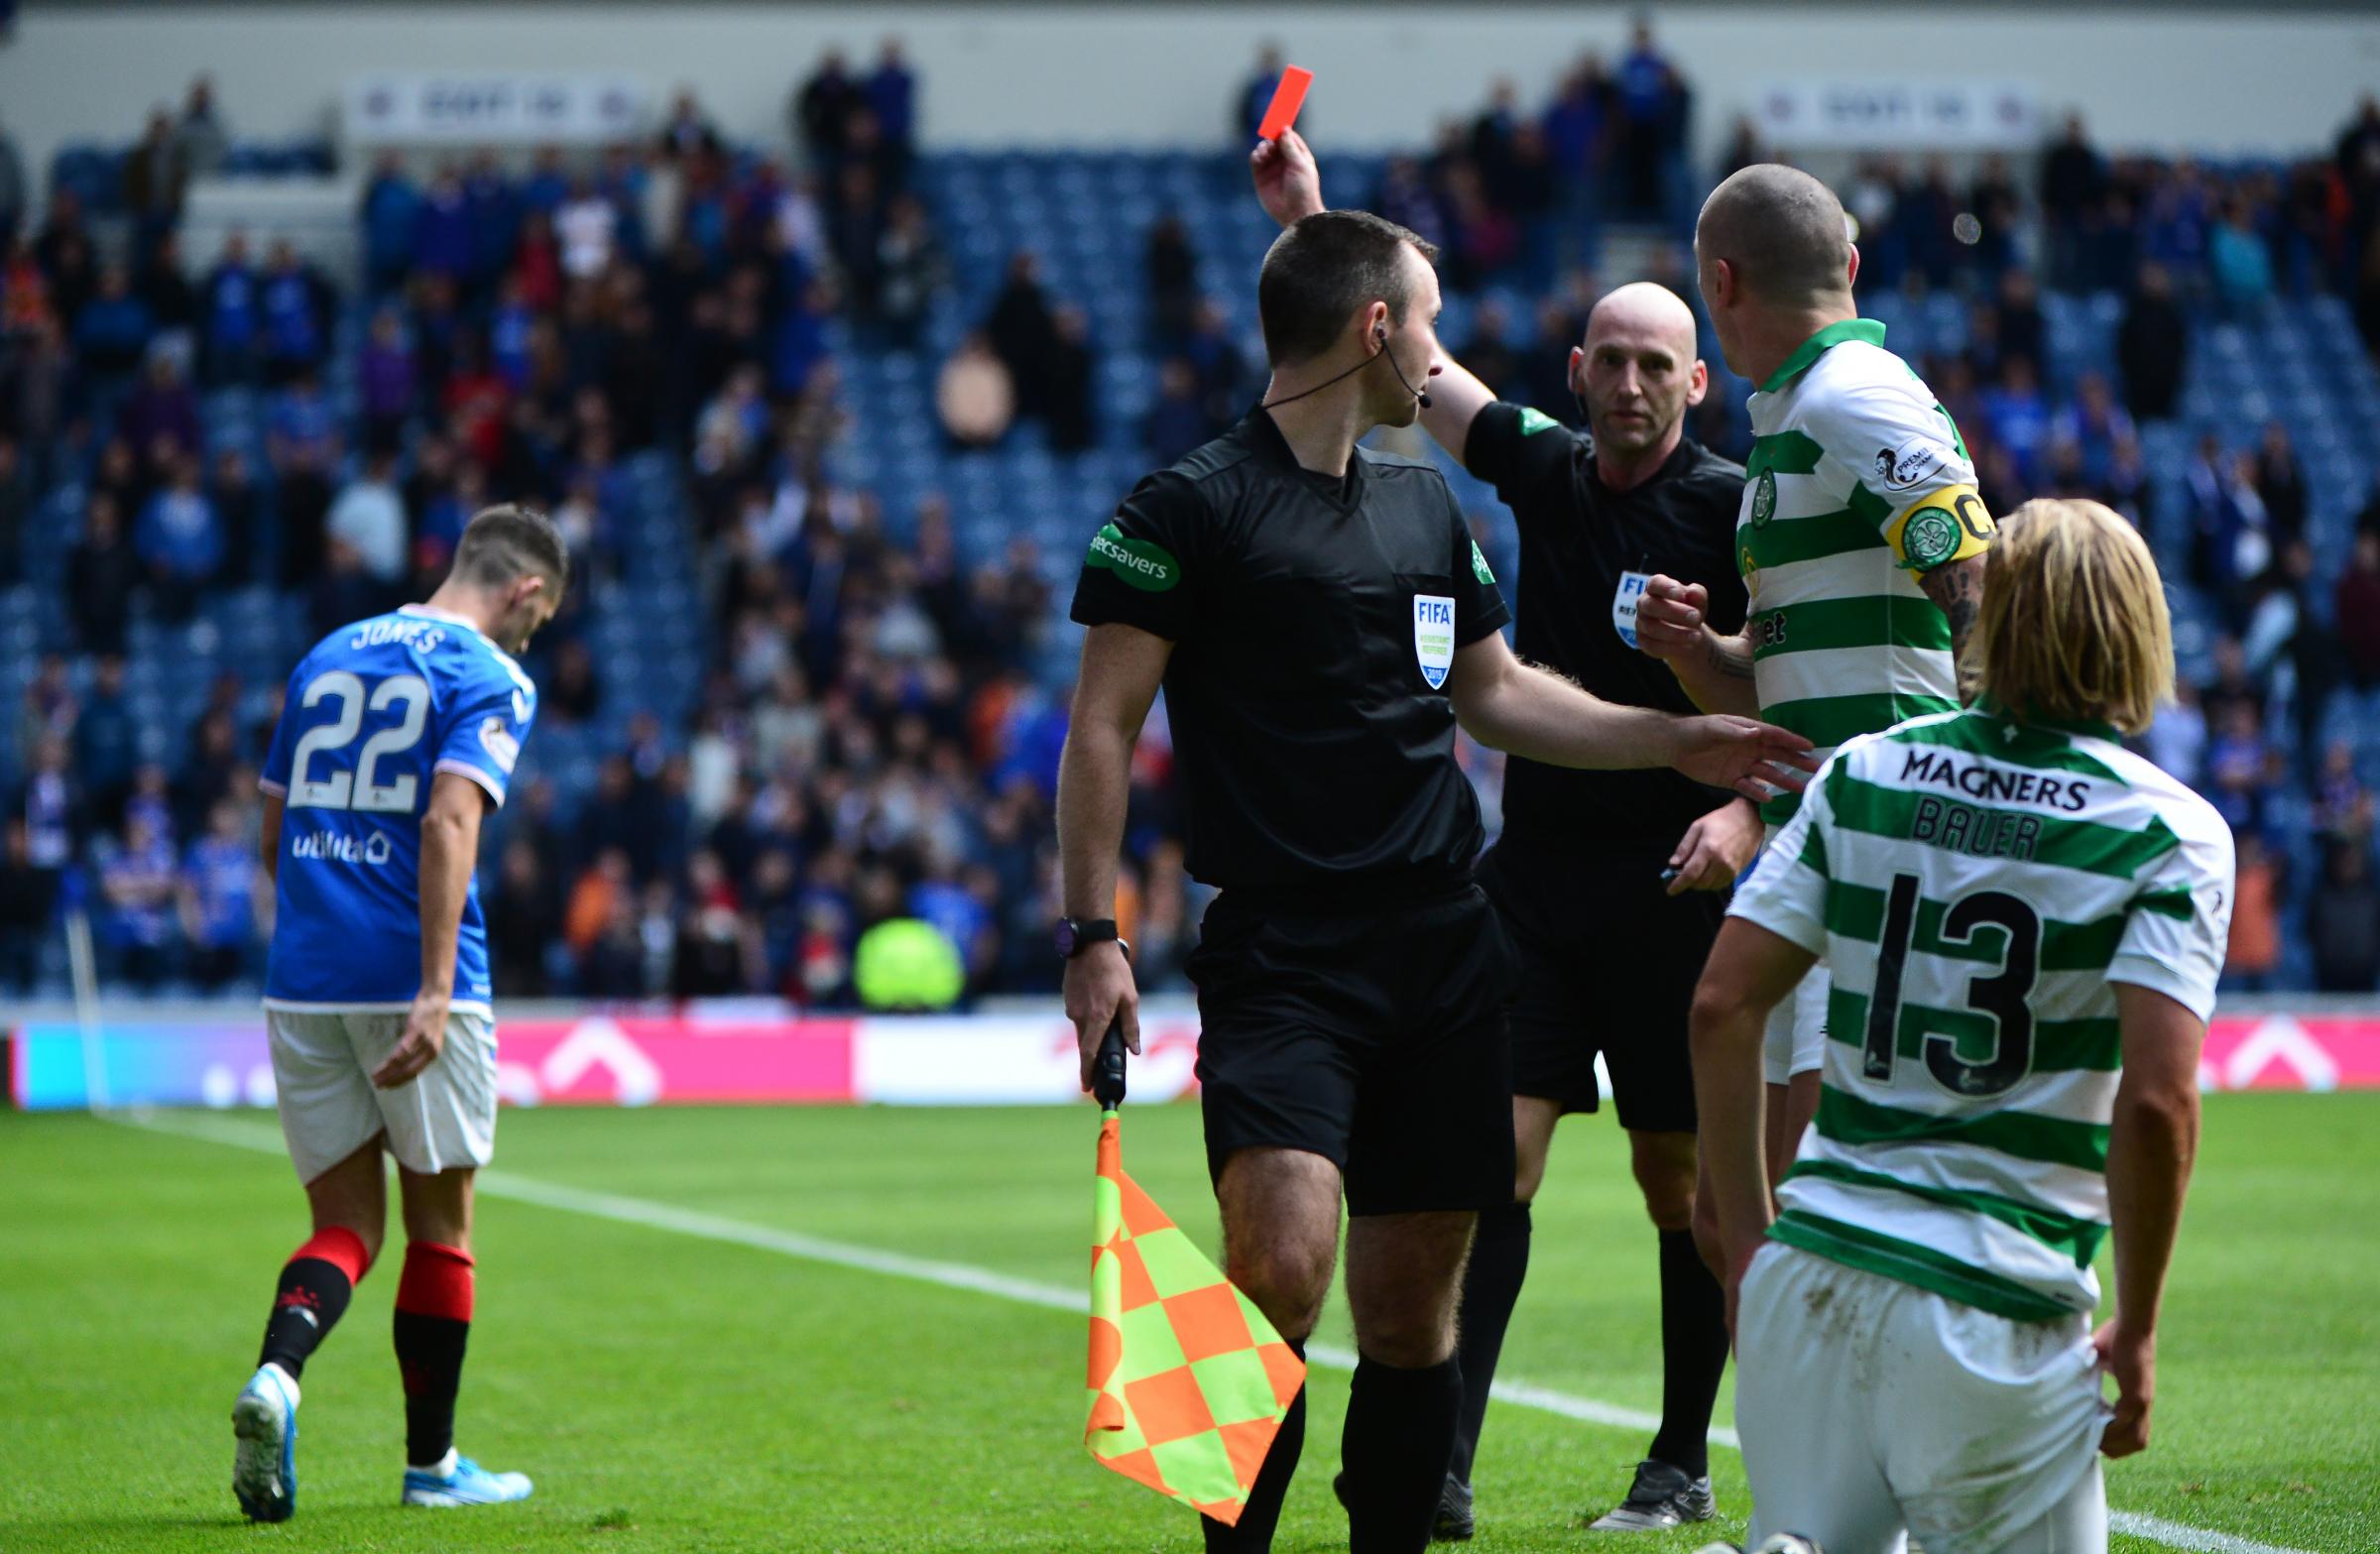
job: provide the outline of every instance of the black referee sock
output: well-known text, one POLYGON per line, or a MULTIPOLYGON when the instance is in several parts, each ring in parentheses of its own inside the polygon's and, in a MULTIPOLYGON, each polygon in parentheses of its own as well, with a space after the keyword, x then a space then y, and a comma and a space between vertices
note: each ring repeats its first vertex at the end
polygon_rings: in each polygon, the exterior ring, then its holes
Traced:
POLYGON ((1352 1384, 1342 1445, 1352 1554, 1419 1554, 1429 1543, 1463 1401, 1463 1379, 1459 1360, 1452 1357, 1438 1365, 1416 1370, 1398 1369, 1361 1358, 1352 1384))
POLYGON ((1530 1204, 1515 1202, 1480 1212, 1460 1300, 1458 1357, 1464 1383, 1464 1400, 1449 1468, 1455 1477, 1469 1486, 1500 1348, 1527 1270, 1532 1227, 1530 1204))
MULTIPOLYGON (((1236 1525, 1230 1526, 1211 1518, 1201 1518, 1207 1554, 1264 1554, 1270 1547, 1287 1489, 1300 1460, 1305 1433, 1307 1389, 1301 1386, 1284 1416, 1236 1525)), ((1305 1339, 1284 1340, 1302 1361, 1305 1354, 1305 1339)))
POLYGON ((1701 1257, 1690 1230, 1659 1231, 1659 1263, 1664 1375, 1662 1422, 1648 1452, 1651 1458, 1682 1469, 1698 1479, 1708 1473, 1708 1437, 1716 1396, 1728 1352, 1724 1290, 1701 1257))

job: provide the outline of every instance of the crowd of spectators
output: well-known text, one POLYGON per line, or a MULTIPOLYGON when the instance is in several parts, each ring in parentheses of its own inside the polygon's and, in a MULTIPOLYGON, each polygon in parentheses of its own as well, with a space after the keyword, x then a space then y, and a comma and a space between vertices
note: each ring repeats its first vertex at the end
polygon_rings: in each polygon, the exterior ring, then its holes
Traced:
MULTIPOLYGON (((252 982, 272 902, 255 858, 255 778, 280 692, 226 677, 182 729, 141 729, 126 696, 129 622, 186 623, 220 590, 263 585, 300 603, 314 632, 427 591, 473 510, 500 497, 544 503, 571 538, 583 584, 535 652, 545 739, 595 752, 589 792, 532 776, 494 828, 482 884, 507 995, 623 998, 766 994, 835 1008, 864 996, 867 936, 887 923, 931 925, 972 992, 1050 988, 1051 805, 1065 707, 1037 670, 1062 605, 1029 538, 970 557, 948 500, 929 491, 905 514, 832 478, 828 448, 849 432, 835 340, 869 353, 917 351, 952 265, 912 178, 920 92, 895 43, 863 69, 831 54, 788 94, 789 158, 736 149, 685 92, 644 144, 374 165, 358 208, 362 274, 345 296, 284 239, 233 233, 214 255, 184 254, 176 216, 188 179, 221 162, 227 135, 205 82, 153 120, 125 171, 126 239, 106 241, 66 189, 22 233, 23 175, 0 165, 0 588, 20 579, 23 534, 47 491, 69 477, 85 496, 62 573, 71 651, 45 657, 14 717, 18 779, 0 836, 0 989, 29 984, 62 893, 92 907, 108 975, 135 989, 252 982), (589 640, 586 599, 638 564, 641 467, 666 465, 698 546, 708 659, 682 728, 622 696, 589 640), (245 392, 265 428, 257 457, 207 438, 202 395, 245 392)), ((2197 450, 2180 513, 2158 513, 2140 430, 2177 413, 2194 328, 2274 295, 2337 291, 2380 316, 2380 110, 2364 104, 2329 158, 2243 177, 2098 154, 2075 122, 2029 168, 1987 158, 1961 183, 1940 164, 1865 163, 1844 192, 1860 229, 1862 292, 1950 292, 1966 299, 1963 348, 1919 364, 1963 428, 1995 511, 2048 492, 2088 494, 2187 542, 2187 573, 2213 611, 2215 667, 2147 737, 2152 755, 2213 795, 2242 837, 2234 975, 2254 987, 2277 973, 2292 895, 2285 811, 2309 804, 2319 845, 2309 941, 2321 987, 2380 986, 2380 890, 2372 883, 2373 802, 2324 709, 2380 690, 2380 499, 2342 566, 2315 564, 2305 473, 2279 423, 2197 450), (2045 356, 2041 285, 2123 294, 2112 370, 2058 382, 2045 356)), ((1596 231, 1608 221, 1675 233, 1700 183, 1684 171, 1690 87, 1643 27, 1615 66, 1585 58, 1534 112, 1506 85, 1424 155, 1389 159, 1371 206, 1440 242, 1450 291, 1482 294, 1460 355, 1500 392, 1558 413, 1572 405, 1562 368, 1595 296, 1596 231)), ((1021 253, 933 383, 950 445, 988 448, 1029 421, 1059 454, 1095 443, 1102 408, 1089 321, 1021 253)), ((1193 233, 1168 216, 1147 232, 1145 337, 1156 383, 1138 433, 1152 463, 1173 459, 1245 411, 1259 365, 1203 286, 1193 233)), ((1194 934, 1160 711, 1137 752, 1122 906, 1145 983, 1165 985, 1194 934)), ((1697 432, 1729 449, 1740 428, 1717 394, 1697 432)), ((1235 114, 1258 114, 1279 71, 1265 60, 1235 114)), ((1764 154, 1742 125, 1713 175, 1764 154)), ((1674 245, 1652 261, 1692 295, 1674 245)))

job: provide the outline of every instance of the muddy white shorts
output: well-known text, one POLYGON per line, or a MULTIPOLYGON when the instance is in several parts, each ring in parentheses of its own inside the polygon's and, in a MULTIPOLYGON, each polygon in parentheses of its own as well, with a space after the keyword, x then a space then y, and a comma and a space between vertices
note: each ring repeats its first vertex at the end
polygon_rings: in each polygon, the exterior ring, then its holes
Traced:
POLYGON ((1754 1546, 1782 1530, 1813 1538, 1830 1554, 1898 1554, 1913 1533, 1929 1554, 2105 1554, 2107 1516, 2096 1449, 2107 1417, 2085 1317, 2018 1322, 1795 1249, 1772 1244, 1757 1255, 1743 1281, 1738 1315, 1736 1421, 1754 1504, 1748 1541, 1754 1546))
POLYGON ((405 1085, 386 1090, 375 1087, 369 1077, 386 1059, 402 1035, 407 1016, 401 1012, 322 1012, 268 1009, 267 1014, 280 1119, 300 1182, 310 1182, 385 1131, 389 1150, 405 1168, 422 1174, 489 1163, 498 1110, 495 1022, 484 1013, 450 1012, 443 1048, 428 1068, 405 1085))

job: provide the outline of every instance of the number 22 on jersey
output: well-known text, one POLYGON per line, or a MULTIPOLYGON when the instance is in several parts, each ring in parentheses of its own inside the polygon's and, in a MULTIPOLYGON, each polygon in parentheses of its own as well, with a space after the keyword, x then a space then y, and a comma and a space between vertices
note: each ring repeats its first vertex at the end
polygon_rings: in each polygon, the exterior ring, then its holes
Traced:
POLYGON ((378 780, 381 762, 413 751, 422 737, 430 703, 430 687, 420 675, 394 675, 370 687, 354 672, 337 668, 317 675, 301 691, 300 705, 309 709, 331 700, 338 707, 332 720, 309 729, 298 742, 293 755, 288 806, 382 812, 411 812, 418 795, 418 775, 408 770, 386 782, 378 780), (399 710, 398 722, 366 738, 349 771, 341 760, 360 734, 366 710, 377 714, 399 710), (317 777, 314 768, 317 755, 328 770, 317 777))

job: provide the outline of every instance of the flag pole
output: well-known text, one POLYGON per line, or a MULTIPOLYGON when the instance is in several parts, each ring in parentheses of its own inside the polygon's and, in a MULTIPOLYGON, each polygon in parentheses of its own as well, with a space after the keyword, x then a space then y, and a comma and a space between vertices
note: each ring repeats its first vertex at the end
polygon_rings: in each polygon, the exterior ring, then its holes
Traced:
POLYGON ((1092 1094, 1106 1116, 1114 1116, 1127 1094, 1126 1069, 1127 1049, 1120 1016, 1111 1021, 1094 1061, 1092 1083, 1092 1094))

